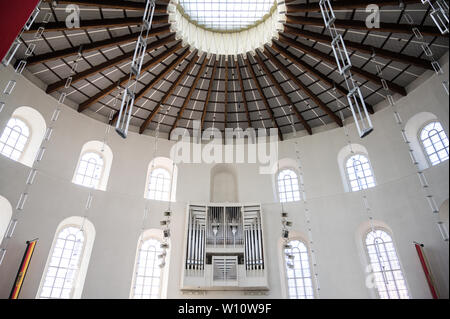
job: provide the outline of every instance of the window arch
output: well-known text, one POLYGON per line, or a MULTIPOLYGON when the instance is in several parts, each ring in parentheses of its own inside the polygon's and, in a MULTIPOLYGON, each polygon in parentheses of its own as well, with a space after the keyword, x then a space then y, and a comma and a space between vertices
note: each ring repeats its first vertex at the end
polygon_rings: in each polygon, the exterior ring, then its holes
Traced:
POLYGON ((30 167, 32 166, 38 152, 47 129, 45 121, 41 114, 33 108, 23 106, 16 109, 7 123, 6 126, 0 136, 0 154, 30 167))
POLYGON ((97 189, 105 191, 107 186, 113 158, 113 154, 109 146, 102 142, 98 141, 90 141, 83 145, 72 182, 75 184, 87 187, 91 187, 97 189))
POLYGON ((371 188, 375 186, 375 181, 372 169, 368 157, 362 154, 354 154, 349 157, 346 162, 346 170, 347 176, 351 191, 359 191, 364 189, 371 188))
POLYGON ((299 183, 297 174, 294 170, 290 169, 282 169, 278 174, 278 190, 280 202, 287 202, 298 201, 300 200, 300 196, 299 183))
POLYGON ((374 283, 377 289, 379 297, 383 299, 409 299, 409 294, 400 264, 392 238, 387 232, 381 229, 373 229, 366 234, 365 241, 365 245, 374 277, 374 283))
POLYGON ((159 299, 162 295, 163 272, 165 268, 160 268, 161 260, 159 257, 164 251, 161 249, 160 230, 147 230, 141 237, 139 241, 133 279, 133 283, 130 296, 134 299, 159 299))
POLYGON ((55 235, 37 297, 43 299, 71 299, 80 298, 84 282, 95 235, 95 229, 91 222, 84 218, 80 217, 71 217, 62 222, 58 227, 55 235))
POLYGON ((434 121, 427 124, 421 129, 419 138, 421 142, 424 151, 431 165, 434 166, 439 164, 449 159, 449 141, 447 136, 440 122, 434 121))
POLYGON ((11 118, 8 122, 0 138, 0 153, 5 156, 13 160, 17 161, 20 159, 25 148, 28 143, 28 141, 30 134, 30 130, 27 124, 21 120, 17 118, 11 118))
POLYGON ((314 291, 311 270, 309 252, 307 247, 301 240, 291 240, 289 243, 290 248, 285 248, 285 260, 288 289, 288 295, 290 299, 314 299, 314 291))
POLYGON ((176 187, 177 167, 170 159, 162 157, 158 157, 151 161, 148 168, 146 187, 144 197, 152 200, 167 201, 175 201, 176 195, 176 187))

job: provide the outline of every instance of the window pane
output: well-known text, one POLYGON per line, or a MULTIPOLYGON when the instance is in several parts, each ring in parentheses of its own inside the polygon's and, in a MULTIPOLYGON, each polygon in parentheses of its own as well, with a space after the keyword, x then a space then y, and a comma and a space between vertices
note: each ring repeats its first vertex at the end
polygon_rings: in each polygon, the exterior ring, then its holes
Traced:
POLYGON ((438 122, 432 122, 425 126, 422 130, 420 135, 422 144, 426 154, 427 154, 430 162, 433 166, 441 163, 449 159, 449 143, 448 138, 440 123, 438 122))
POLYGON ((157 299, 160 295, 160 277, 161 271, 159 265, 160 263, 158 255, 162 253, 161 244, 158 240, 150 239, 145 241, 140 245, 138 258, 135 267, 135 281, 133 291, 133 299, 157 299))
POLYGON ((297 174, 292 170, 286 169, 288 170, 283 170, 279 172, 278 177, 278 185, 279 197, 281 202, 289 202, 296 201, 300 200, 299 184, 297 174))
POLYGON ((22 121, 15 118, 11 118, 8 122, 6 127, 3 132, 0 138, 0 154, 1 154, 16 161, 19 160, 24 150, 29 137, 29 129, 27 125, 22 121))
POLYGON ((83 248, 84 240, 84 235, 81 229, 70 226, 61 230, 57 237, 52 254, 51 260, 44 280, 44 284, 40 294, 40 298, 70 298, 72 293, 75 275, 79 269, 81 252, 83 248))
POLYGON ((155 200, 168 201, 170 200, 171 178, 171 174, 166 170, 162 168, 157 168, 152 170, 150 177, 149 187, 148 192, 149 199, 155 200))
POLYGON ((285 249, 285 259, 289 297, 291 299, 310 299, 314 298, 314 292, 312 286, 312 281, 310 268, 309 253, 304 243, 297 240, 289 241, 290 249, 285 249))
POLYGON ((74 180, 75 184, 81 185, 87 187, 96 188, 98 187, 103 169, 104 162, 102 156, 97 153, 89 152, 91 153, 86 153, 82 156, 79 164, 77 170, 76 175, 74 180))
POLYGON ((370 259, 373 275, 374 273, 377 288, 380 298, 385 299, 396 299, 400 298, 405 299, 409 299, 408 293, 398 258, 391 237, 385 232, 381 230, 374 230, 369 233, 366 238, 366 246, 370 259))
POLYGON ((265 15, 269 14, 271 9, 274 5, 274 0, 239 1, 233 0, 212 0, 208 1, 200 0, 180 0, 179 2, 184 13, 192 20, 202 27, 219 31, 235 31, 250 27, 263 19, 265 15))
POLYGON ((367 157, 358 153, 357 155, 354 155, 348 159, 346 164, 347 176, 352 191, 359 191, 365 189, 370 188, 375 186, 375 182, 371 166, 369 161, 367 157))

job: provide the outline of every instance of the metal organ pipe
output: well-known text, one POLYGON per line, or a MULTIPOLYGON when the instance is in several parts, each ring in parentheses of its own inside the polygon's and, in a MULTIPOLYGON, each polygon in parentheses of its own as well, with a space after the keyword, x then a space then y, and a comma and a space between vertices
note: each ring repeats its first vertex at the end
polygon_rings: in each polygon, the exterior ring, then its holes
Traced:
POLYGON ((198 264, 198 226, 195 218, 194 221, 194 270, 197 270, 198 264))
POLYGON ((192 223, 193 219, 192 212, 191 212, 189 217, 188 232, 188 245, 187 264, 187 269, 191 269, 192 265, 192 250, 191 246, 192 238, 192 223))
POLYGON ((252 223, 251 228, 251 233, 250 231, 251 237, 251 241, 252 259, 252 270, 254 270, 256 265, 256 251, 255 247, 256 247, 254 230, 254 226, 252 223))

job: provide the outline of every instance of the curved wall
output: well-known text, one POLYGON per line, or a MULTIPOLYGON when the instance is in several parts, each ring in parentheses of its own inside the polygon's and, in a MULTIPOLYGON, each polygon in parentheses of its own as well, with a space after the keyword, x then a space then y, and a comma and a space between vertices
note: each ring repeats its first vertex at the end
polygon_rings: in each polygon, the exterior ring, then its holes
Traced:
MULTIPOLYGON (((378 186, 367 192, 375 219, 389 226, 396 244, 411 295, 415 298, 430 298, 428 287, 413 245, 413 241, 424 243, 440 295, 449 298, 449 257, 448 242, 443 241, 425 200, 407 150, 393 117, 391 108, 383 108, 372 117, 376 130, 363 140, 356 137, 354 125, 350 127, 352 141, 367 148, 378 186)), ((347 145, 343 129, 333 128, 310 136, 298 138, 304 171, 304 179, 312 221, 322 298, 371 298, 373 294, 365 287, 364 256, 357 234, 367 220, 360 193, 345 193, 337 158, 339 151, 347 145)), ((139 238, 145 204, 143 194, 148 166, 152 159, 154 139, 150 136, 131 133, 126 141, 112 132, 107 141, 114 156, 106 191, 95 191, 92 207, 87 216, 96 228, 96 238, 87 271, 82 298, 128 298, 132 281, 137 242, 139 238)), ((0 268, 0 298, 8 298, 27 240, 40 238, 21 293, 21 298, 35 298, 56 229, 65 218, 82 215, 89 190, 71 183, 81 149, 86 142, 104 138, 105 125, 65 106, 58 122, 37 178, 3 264, 0 268)), ((232 166, 236 173, 238 198, 243 203, 261 202, 264 215, 264 227, 270 290, 267 295, 255 297, 281 298, 285 295, 280 280, 280 204, 274 201, 273 176, 259 174, 258 167, 253 164, 236 164, 232 166)), ((183 242, 184 236, 186 206, 188 202, 208 203, 210 199, 210 183, 212 164, 178 164, 177 199, 173 204, 172 243, 183 242)), ((440 119, 448 135, 448 98, 443 91, 440 80, 428 72, 414 84, 414 89, 399 101, 399 109, 405 122, 413 115, 425 110, 434 114, 440 119)), ((57 101, 22 76, 0 117, 0 132, 16 108, 25 105, 32 106, 39 111, 48 122, 57 101)), ((14 207, 24 187, 29 168, 0 156, 0 195, 8 199, 14 207)), ((183 254, 182 245, 172 245, 167 294, 169 298, 199 297, 198 295, 184 294, 179 290, 183 254)), ((448 197, 448 161, 425 171, 439 207, 448 197)), ((287 203, 286 208, 294 224, 293 231, 306 235, 303 202, 287 203)), ((168 203, 149 201, 150 213, 146 228, 158 228, 168 203)), ((280 143, 280 158, 296 158, 292 139, 280 143)), ((241 292, 208 292, 203 298, 223 297, 228 298, 253 297, 241 292)), ((161 139, 156 156, 168 157, 173 142, 161 139)), ((4 87, 13 73, 9 68, 0 72, 0 87, 4 87)))

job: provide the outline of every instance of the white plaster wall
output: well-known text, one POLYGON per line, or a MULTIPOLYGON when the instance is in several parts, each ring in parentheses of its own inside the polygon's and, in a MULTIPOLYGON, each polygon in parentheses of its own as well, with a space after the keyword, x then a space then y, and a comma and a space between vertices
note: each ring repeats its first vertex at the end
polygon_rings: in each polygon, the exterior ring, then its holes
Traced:
MULTIPOLYGON (((412 298, 430 298, 428 287, 413 245, 413 241, 424 243, 440 296, 449 298, 449 246, 441 238, 424 197, 404 143, 389 108, 383 108, 373 116, 375 131, 364 140, 358 139, 351 125, 351 140, 362 145, 368 150, 378 186, 366 192, 375 218, 387 225, 392 230, 412 298)), ((322 298, 370 298, 371 294, 365 286, 364 257, 356 235, 361 225, 367 221, 360 193, 345 193, 337 160, 338 153, 346 144, 343 129, 332 129, 309 136, 299 138, 309 208, 311 212, 322 298)), ((152 159, 154 141, 152 137, 133 133, 125 141, 112 132, 108 142, 114 155, 109 181, 105 192, 95 190, 93 205, 87 216, 96 228, 96 236, 88 268, 82 298, 129 298, 136 251, 145 204, 143 193, 149 163, 152 159)), ((82 146, 88 141, 102 138, 106 128, 101 123, 75 111, 66 106, 62 113, 29 198, 4 262, 0 269, 0 298, 8 298, 27 240, 40 238, 21 293, 21 298, 35 298, 55 231, 60 222, 69 216, 82 216, 89 189, 72 184, 72 178, 82 146)), ((179 289, 183 255, 182 244, 187 202, 210 202, 210 170, 215 165, 179 164, 178 169, 177 202, 173 203, 172 242, 167 294, 169 298, 202 297, 238 298, 249 297, 242 292, 209 292, 205 295, 183 295, 179 289)), ((279 246, 280 234, 280 205, 275 202, 272 176, 259 174, 256 166, 252 164, 232 165, 236 172, 238 197, 241 202, 262 202, 264 213, 264 229, 270 290, 266 297, 279 298, 283 296, 280 280, 279 246)), ((448 99, 443 90, 439 79, 427 73, 423 79, 419 79, 415 89, 399 101, 399 109, 405 121, 418 112, 426 111, 434 113, 442 122, 448 135, 448 99)), ((25 105, 36 108, 48 122, 57 101, 26 79, 19 78, 15 92, 0 115, 0 132, 15 108, 25 105)), ((0 193, 14 206, 23 190, 29 168, 0 156, 0 193)), ((425 171, 439 206, 448 198, 448 161, 425 171)), ((300 234, 306 234, 303 201, 285 205, 294 223, 293 229, 300 234)), ((157 228, 168 203, 149 201, 150 213, 146 228, 157 228)), ((291 140, 280 143, 280 158, 296 157, 291 140)), ((161 140, 156 156, 168 156, 172 142, 161 140)), ((4 87, 11 75, 11 70, 3 69, 0 73, 0 87, 4 87)))

